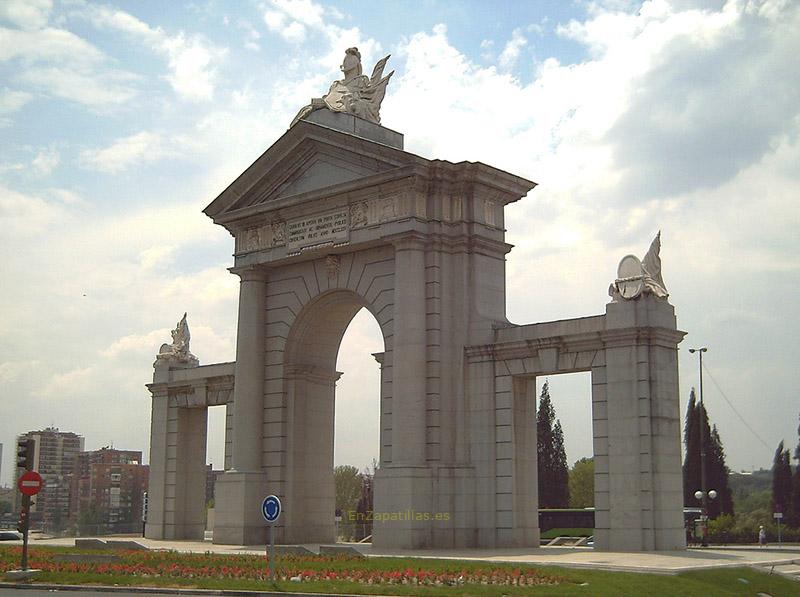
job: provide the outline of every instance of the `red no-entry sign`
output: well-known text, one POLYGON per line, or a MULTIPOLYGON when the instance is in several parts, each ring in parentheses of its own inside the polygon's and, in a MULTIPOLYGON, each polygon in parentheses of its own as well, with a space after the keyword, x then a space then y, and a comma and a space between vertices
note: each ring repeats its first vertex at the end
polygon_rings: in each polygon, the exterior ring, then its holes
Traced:
POLYGON ((37 494, 42 490, 43 480, 39 473, 35 471, 27 471, 18 479, 18 487, 21 493, 25 495, 32 496, 37 494))

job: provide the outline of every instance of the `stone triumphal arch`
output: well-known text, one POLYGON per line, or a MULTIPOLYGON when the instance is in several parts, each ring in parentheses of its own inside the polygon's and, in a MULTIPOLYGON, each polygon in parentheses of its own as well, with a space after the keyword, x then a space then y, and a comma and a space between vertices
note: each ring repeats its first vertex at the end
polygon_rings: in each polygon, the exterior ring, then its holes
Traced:
MULTIPOLYGON (((267 493, 280 495, 285 509, 276 532, 279 543, 334 542, 333 425, 337 351, 347 325, 361 308, 369 309, 381 328, 385 350, 375 355, 380 364, 380 467, 376 474, 374 546, 399 548, 538 546, 535 377, 577 371, 591 371, 597 548, 617 550, 670 550, 684 547, 679 429, 677 345, 682 338, 661 280, 656 241, 643 263, 630 256, 634 270, 622 272, 602 315, 526 325, 511 324, 505 317, 505 275, 504 206, 525 196, 536 183, 483 164, 426 159, 403 150, 403 136, 366 117, 373 113, 329 102, 329 95, 303 109, 293 126, 204 210, 236 239, 232 271, 240 280, 236 362, 200 366, 188 348, 188 327, 184 318, 156 359, 152 393, 151 475, 146 536, 154 538, 202 538, 204 527, 206 411, 212 405, 227 406, 225 472, 216 482, 214 543, 262 544, 267 533, 258 506, 267 493)), ((347 93, 347 76, 336 93, 347 93)))

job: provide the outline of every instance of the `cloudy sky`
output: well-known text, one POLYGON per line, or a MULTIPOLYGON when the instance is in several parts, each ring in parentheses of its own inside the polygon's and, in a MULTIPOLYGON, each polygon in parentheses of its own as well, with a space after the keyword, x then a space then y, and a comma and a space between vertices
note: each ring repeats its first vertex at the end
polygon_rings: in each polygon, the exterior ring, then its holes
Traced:
MULTIPOLYGON (((698 364, 686 349, 707 344, 705 400, 734 470, 769 466, 777 441, 797 444, 800 257, 800 76, 800 4, 788 0, 693 1, 387 2, 289 0, 173 1, 3 0, 0 4, 0 405, 0 442, 6 445, 0 482, 10 484, 15 434, 51 425, 83 434, 90 450, 104 445, 148 451, 150 378, 155 353, 183 312, 188 310, 193 352, 205 363, 234 360, 238 281, 225 270, 232 263, 233 240, 200 211, 285 131, 297 110, 336 80, 344 48, 359 46, 367 69, 388 52, 395 72, 381 111, 384 125, 405 134, 406 150, 430 158, 484 162, 539 182, 532 194, 507 209, 508 241, 517 246, 508 258, 508 319, 519 324, 603 313, 618 261, 627 253, 643 255, 656 231, 662 230, 663 272, 682 329, 689 333, 680 350, 682 411, 691 386, 698 384, 698 364)), ((351 325, 340 353, 339 368, 344 374, 337 395, 337 462, 366 466, 377 452, 377 365, 369 354, 383 348, 375 321, 363 313, 351 325)), ((549 380, 558 416, 564 422, 569 461, 591 454, 588 375, 549 380)), ((211 414, 210 460, 220 466, 220 412, 211 414)))

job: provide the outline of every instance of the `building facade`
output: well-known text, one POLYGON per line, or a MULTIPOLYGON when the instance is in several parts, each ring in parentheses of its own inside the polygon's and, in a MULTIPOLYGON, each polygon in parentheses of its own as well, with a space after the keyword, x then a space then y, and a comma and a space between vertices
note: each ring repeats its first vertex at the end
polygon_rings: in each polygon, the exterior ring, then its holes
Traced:
POLYGON ((140 532, 141 526, 143 496, 147 488, 149 466, 142 465, 142 451, 117 450, 109 447, 105 447, 95 451, 81 452, 77 457, 71 485, 70 519, 76 524, 80 532, 91 534, 140 532))
MULTIPOLYGON (((30 431, 17 437, 17 441, 28 439, 35 439, 34 468, 43 478, 44 485, 40 493, 34 498, 31 510, 32 520, 38 519, 46 531, 59 531, 67 526, 70 513, 70 488, 72 475, 76 464, 78 455, 84 448, 84 437, 71 432, 62 432, 57 428, 49 427, 39 431, 30 431)), ((15 480, 24 471, 16 469, 15 480)), ((17 503, 19 498, 17 493, 17 503)))

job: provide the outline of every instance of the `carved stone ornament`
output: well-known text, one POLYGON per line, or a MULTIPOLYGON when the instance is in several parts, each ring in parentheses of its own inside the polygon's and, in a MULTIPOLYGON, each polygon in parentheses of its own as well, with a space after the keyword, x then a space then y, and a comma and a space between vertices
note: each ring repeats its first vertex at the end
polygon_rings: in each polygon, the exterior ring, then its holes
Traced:
POLYGON ((286 243, 285 236, 285 222, 274 222, 271 224, 272 240, 272 246, 282 245, 286 243))
POLYGON ((351 206, 350 211, 350 220, 351 228, 366 226, 368 223, 367 214, 368 204, 365 202, 360 202, 351 206))
POLYGON ((341 259, 339 255, 328 255, 326 258, 326 263, 327 277, 330 279, 335 279, 339 274, 341 267, 341 259))
POLYGON ((621 261, 618 267, 617 279, 609 286, 609 295, 615 303, 624 300, 635 300, 641 296, 651 294, 657 298, 665 300, 669 297, 661 273, 660 246, 660 231, 659 231, 642 261, 633 255, 627 255, 621 261))
POLYGON ((166 343, 162 345, 156 357, 155 367, 160 361, 172 362, 179 364, 193 366, 199 366, 199 361, 196 356, 191 353, 189 348, 190 340, 190 334, 187 319, 187 314, 185 312, 175 329, 171 331, 172 341, 171 345, 166 343))
POLYGON ((379 221, 384 222, 396 218, 397 214, 397 199, 389 197, 380 200, 379 207, 379 221))
POLYGON ((336 112, 348 113, 380 125, 380 107, 385 95, 387 85, 394 71, 383 77, 383 71, 390 56, 389 55, 378 61, 373 70, 372 76, 368 77, 362 74, 361 54, 356 47, 346 49, 343 62, 340 68, 344 75, 343 79, 335 81, 331 84, 328 93, 321 98, 314 98, 309 105, 302 108, 291 123, 290 128, 300 120, 312 112, 319 109, 326 109, 336 112))

